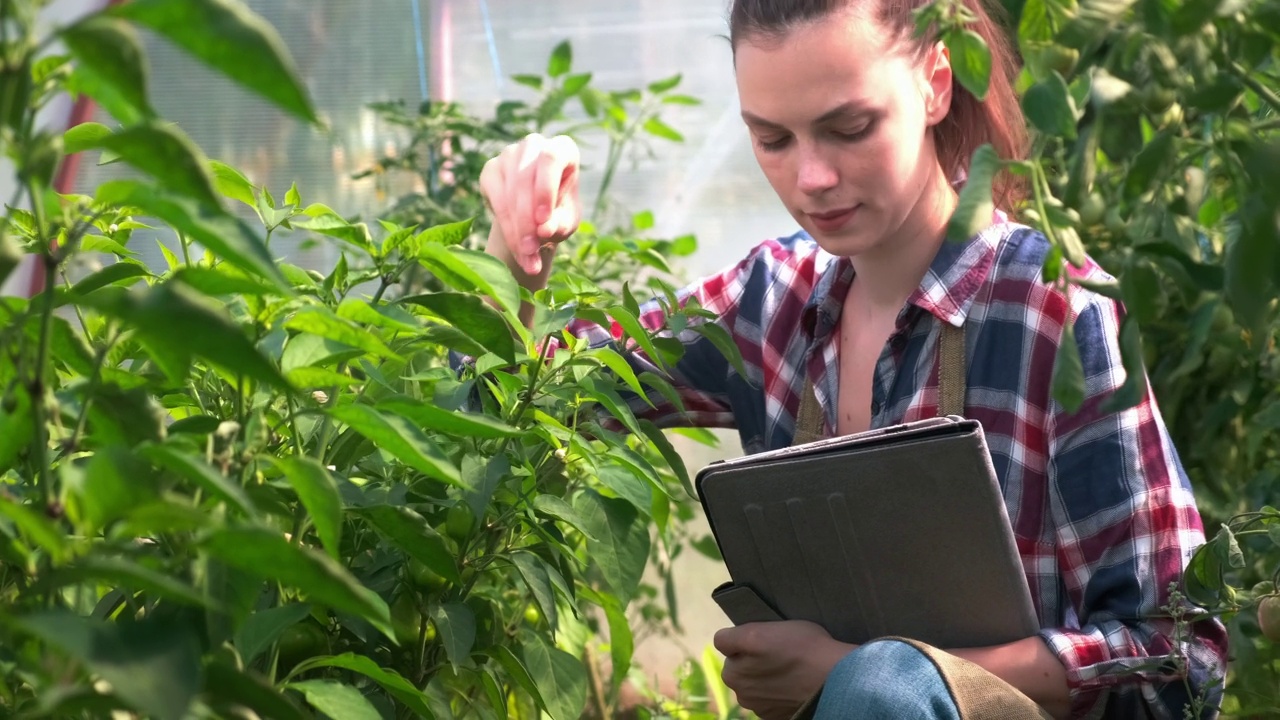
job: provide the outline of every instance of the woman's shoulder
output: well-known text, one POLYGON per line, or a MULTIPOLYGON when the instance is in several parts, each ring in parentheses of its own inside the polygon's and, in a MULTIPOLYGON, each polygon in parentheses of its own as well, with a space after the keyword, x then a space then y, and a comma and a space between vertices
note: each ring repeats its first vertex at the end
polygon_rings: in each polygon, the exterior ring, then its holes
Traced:
POLYGON ((1017 222, 1003 222, 991 235, 995 249, 995 256, 989 280, 997 294, 1017 286, 1039 289, 1045 301, 1066 302, 1068 294, 1076 314, 1085 307, 1098 303, 1107 304, 1114 302, 1109 295, 1115 279, 1095 260, 1086 254, 1081 264, 1061 263, 1053 257, 1053 243, 1039 230, 1017 222), (1060 267, 1070 284, 1070 293, 1066 292, 1054 274, 1060 267))

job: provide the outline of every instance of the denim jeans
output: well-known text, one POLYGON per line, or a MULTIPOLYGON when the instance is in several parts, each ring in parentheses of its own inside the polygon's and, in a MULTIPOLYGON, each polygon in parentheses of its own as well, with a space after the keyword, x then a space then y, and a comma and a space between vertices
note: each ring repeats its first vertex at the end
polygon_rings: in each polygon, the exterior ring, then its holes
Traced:
POLYGON ((815 720, 840 720, 856 718, 860 720, 960 720, 960 715, 945 683, 932 661, 913 646, 897 640, 878 640, 863 645, 843 658, 828 675, 815 715, 815 720))

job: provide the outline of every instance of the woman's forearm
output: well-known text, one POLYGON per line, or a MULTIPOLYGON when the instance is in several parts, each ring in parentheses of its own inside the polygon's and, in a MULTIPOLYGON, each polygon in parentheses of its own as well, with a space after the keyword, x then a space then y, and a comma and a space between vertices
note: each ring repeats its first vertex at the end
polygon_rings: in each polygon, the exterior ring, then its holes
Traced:
POLYGON ((949 650, 951 654, 974 663, 1011 684, 1057 718, 1067 718, 1070 709, 1069 692, 1066 671, 1060 660, 1038 636, 1002 645, 980 648, 949 650))

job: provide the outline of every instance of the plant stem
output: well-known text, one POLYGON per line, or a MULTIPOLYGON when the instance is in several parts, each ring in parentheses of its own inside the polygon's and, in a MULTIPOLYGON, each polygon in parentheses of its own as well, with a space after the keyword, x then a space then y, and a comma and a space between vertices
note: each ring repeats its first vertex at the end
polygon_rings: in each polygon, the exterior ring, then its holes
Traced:
POLYGON ((183 257, 186 266, 191 268, 192 264, 189 252, 189 244, 185 235, 179 232, 178 236, 183 257))
POLYGON ((93 401, 94 393, 101 381, 102 368, 109 353, 114 344, 119 338, 121 334, 117 333, 113 335, 109 334, 107 341, 99 351, 84 399, 73 432, 66 445, 69 450, 73 452, 87 425, 87 415, 93 401))
POLYGON ((41 310, 41 324, 35 364, 29 388, 35 434, 35 458, 40 485, 47 506, 53 502, 56 495, 52 486, 52 477, 48 463, 48 441, 45 364, 48 360, 54 313, 54 289, 58 266, 54 255, 55 251, 46 237, 46 222, 43 199, 32 184, 28 183, 27 190, 36 224, 36 238, 41 247, 40 257, 44 265, 44 281, 43 306, 41 310))
POLYGON ((1230 68, 1232 72, 1247 88, 1251 90, 1262 100, 1272 107, 1273 110, 1280 112, 1280 96, 1278 96, 1270 89, 1258 82, 1256 78, 1252 77, 1247 70, 1237 63, 1231 63, 1230 68))

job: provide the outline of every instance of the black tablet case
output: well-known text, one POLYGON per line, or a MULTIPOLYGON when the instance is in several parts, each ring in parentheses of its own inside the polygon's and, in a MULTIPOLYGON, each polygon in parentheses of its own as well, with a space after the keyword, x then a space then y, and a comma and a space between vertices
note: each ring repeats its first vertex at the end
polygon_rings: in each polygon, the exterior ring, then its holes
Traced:
POLYGON ((732 580, 712 595, 735 624, 782 619, 805 619, 820 624, 838 640, 858 644, 883 636, 905 636, 945 649, 1002 644, 1034 635, 1039 627, 1006 510, 980 425, 954 416, 921 421, 711 464, 697 475, 696 487, 732 580))

